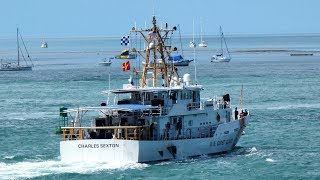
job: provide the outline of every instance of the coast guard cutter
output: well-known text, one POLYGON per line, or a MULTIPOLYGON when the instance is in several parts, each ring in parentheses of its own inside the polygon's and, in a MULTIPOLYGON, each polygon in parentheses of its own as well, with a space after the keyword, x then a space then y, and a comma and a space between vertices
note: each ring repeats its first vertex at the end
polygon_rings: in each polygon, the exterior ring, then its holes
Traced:
POLYGON ((201 100, 200 95, 203 89, 202 85, 192 84, 190 75, 186 74, 180 78, 177 69, 172 62, 167 60, 171 52, 176 50, 169 45, 167 37, 176 30, 176 27, 163 29, 156 25, 156 17, 152 17, 152 28, 139 30, 134 27, 130 31, 141 35, 148 46, 142 50, 132 49, 132 52, 136 53, 144 59, 141 72, 135 72, 140 79, 136 86, 131 83, 123 85, 122 89, 104 91, 109 98, 113 97, 115 103, 103 103, 98 107, 81 107, 62 111, 70 118, 66 126, 62 128, 62 140, 60 144, 61 161, 86 161, 113 162, 144 162, 180 159, 207 154, 226 152, 232 150, 238 142, 249 119, 249 114, 235 117, 230 105, 230 98, 228 94, 212 99, 201 100), (85 116, 93 112, 97 113, 96 117, 85 120, 85 116))

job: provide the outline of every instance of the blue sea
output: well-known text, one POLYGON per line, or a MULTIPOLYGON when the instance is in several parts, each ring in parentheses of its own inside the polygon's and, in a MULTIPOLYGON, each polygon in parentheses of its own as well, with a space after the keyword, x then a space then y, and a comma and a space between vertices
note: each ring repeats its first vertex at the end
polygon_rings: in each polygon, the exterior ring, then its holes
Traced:
MULTIPOLYGON (((182 160, 152 163, 73 163, 61 162, 59 152, 60 135, 55 135, 55 128, 58 124, 60 107, 98 106, 108 98, 99 92, 109 89, 109 73, 110 75, 110 89, 119 88, 127 82, 131 72, 123 72, 121 67, 124 60, 113 60, 111 67, 102 67, 98 65, 101 59, 111 57, 121 52, 120 38, 101 37, 65 38, 47 38, 48 49, 40 48, 42 39, 38 38, 25 38, 24 40, 35 65, 33 71, 25 72, 0 72, 0 179, 320 179, 320 69, 320 35, 250 35, 226 37, 232 59, 229 63, 217 64, 210 63, 210 58, 220 48, 220 40, 216 37, 204 37, 208 44, 206 49, 197 48, 195 55, 188 46, 190 37, 182 38, 185 59, 196 57, 196 61, 188 67, 179 67, 179 74, 190 73, 193 81, 204 86, 202 98, 210 98, 227 93, 231 94, 231 103, 233 107, 239 106, 241 88, 243 84, 243 106, 251 111, 251 120, 235 149, 229 153, 182 160), (290 56, 290 53, 312 53, 314 56, 290 56)), ((15 37, 0 40, 0 59, 16 58, 16 44, 15 37)), ((130 60, 132 66, 137 68, 142 59, 130 60)), ((131 44, 142 46, 139 39, 132 40, 131 44)))

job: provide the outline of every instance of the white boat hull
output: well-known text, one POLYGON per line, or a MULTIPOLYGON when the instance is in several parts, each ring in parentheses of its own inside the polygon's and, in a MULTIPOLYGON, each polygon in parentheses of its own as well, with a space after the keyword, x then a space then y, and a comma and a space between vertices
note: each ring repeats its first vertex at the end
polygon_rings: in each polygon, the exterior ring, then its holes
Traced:
POLYGON ((2 67, 1 66, 0 71, 32 71, 32 66, 8 66, 4 67, 2 67))
POLYGON ((207 47, 207 44, 203 43, 201 43, 197 46, 202 47, 207 47))
POLYGON ((176 66, 188 66, 190 62, 194 61, 192 60, 181 60, 179 61, 174 61, 173 65, 174 64, 176 66))
POLYGON ((111 64, 111 62, 100 62, 99 65, 102 66, 110 66, 111 64))
POLYGON ((214 56, 211 58, 211 62, 218 62, 216 63, 223 62, 230 62, 231 58, 229 57, 220 57, 214 56))
POLYGON ((86 162, 90 161, 107 162, 141 162, 160 161, 174 159, 180 159, 207 154, 220 153, 232 150, 241 136, 246 123, 244 119, 242 123, 238 120, 227 123, 220 124, 212 137, 208 137, 189 139, 169 140, 155 141, 133 140, 105 139, 90 139, 82 140, 64 141, 60 142, 60 146, 61 160, 69 162, 81 161, 86 162))

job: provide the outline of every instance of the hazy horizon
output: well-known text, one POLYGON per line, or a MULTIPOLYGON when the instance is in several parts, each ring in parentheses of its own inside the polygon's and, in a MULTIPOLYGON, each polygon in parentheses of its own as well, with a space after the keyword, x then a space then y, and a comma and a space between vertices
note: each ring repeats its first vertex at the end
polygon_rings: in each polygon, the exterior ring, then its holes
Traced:
POLYGON ((0 37, 15 37, 15 28, 19 27, 24 37, 37 37, 41 38, 60 37, 116 37, 127 35, 132 27, 136 24, 139 27, 150 26, 152 14, 156 15, 159 25, 168 23, 170 27, 180 25, 182 35, 191 35, 193 32, 193 19, 195 23, 194 30, 197 37, 200 32, 201 23, 203 28, 203 35, 217 35, 219 32, 219 25, 223 27, 225 35, 267 35, 298 34, 316 34, 320 33, 320 26, 316 21, 320 16, 318 9, 320 1, 310 0, 306 3, 298 0, 284 0, 280 1, 272 0, 265 1, 245 0, 241 1, 231 0, 220 1, 212 0, 193 1, 189 0, 183 1, 183 5, 181 1, 157 0, 124 1, 84 0, 58 0, 54 1, 32 0, 27 1, 21 0, 5 0, 1 2, 3 8, 0 12, 1 27, 0 32, 0 37))

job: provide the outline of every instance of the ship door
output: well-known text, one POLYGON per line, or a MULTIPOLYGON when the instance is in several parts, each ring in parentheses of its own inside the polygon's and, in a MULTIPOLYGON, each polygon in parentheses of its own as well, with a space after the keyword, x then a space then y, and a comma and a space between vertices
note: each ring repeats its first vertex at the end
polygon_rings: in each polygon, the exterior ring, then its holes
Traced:
POLYGON ((174 132, 173 133, 175 137, 175 139, 179 139, 179 138, 183 137, 183 116, 173 116, 175 117, 171 117, 171 122, 169 122, 173 125, 174 129, 173 127, 174 132))

